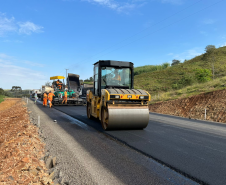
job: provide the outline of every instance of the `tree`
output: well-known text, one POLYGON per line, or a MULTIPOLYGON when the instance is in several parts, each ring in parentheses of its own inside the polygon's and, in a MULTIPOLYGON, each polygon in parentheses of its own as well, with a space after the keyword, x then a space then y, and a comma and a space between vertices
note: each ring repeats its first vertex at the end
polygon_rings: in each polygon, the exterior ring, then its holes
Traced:
POLYGON ((172 60, 171 66, 177 65, 180 64, 180 60, 173 59, 175 60, 172 60))
POLYGON ((49 81, 48 80, 45 84, 45 86, 52 86, 52 83, 49 81))
POLYGON ((0 95, 4 95, 5 93, 3 89, 1 87, 0 89, 0 95))
POLYGON ((207 45, 205 49, 206 53, 210 55, 211 54, 213 54, 215 50, 216 49, 214 45, 207 45))
POLYGON ((93 77, 89 77, 91 78, 88 80, 92 82, 93 81, 93 77))

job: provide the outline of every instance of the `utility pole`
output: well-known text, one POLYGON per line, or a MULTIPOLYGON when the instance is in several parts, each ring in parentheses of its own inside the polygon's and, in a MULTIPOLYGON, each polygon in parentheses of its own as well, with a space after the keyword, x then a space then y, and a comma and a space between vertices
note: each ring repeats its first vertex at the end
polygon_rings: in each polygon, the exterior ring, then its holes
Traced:
POLYGON ((67 70, 68 70, 70 69, 65 69, 66 71, 66 85, 68 85, 67 82, 67 70))

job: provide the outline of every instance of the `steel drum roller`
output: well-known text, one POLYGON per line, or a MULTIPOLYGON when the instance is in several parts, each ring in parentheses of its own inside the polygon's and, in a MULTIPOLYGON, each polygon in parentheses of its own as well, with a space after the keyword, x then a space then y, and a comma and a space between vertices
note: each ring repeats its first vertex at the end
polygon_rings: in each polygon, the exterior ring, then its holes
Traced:
POLYGON ((149 120, 149 112, 148 107, 130 107, 119 107, 109 106, 108 109, 108 120, 107 129, 141 129, 145 128, 148 124, 149 120))

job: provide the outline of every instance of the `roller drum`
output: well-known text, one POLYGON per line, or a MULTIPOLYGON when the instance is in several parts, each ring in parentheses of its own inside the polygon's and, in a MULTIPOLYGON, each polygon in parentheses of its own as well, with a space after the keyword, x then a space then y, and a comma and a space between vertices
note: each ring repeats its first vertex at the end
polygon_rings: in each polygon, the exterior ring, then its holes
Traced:
POLYGON ((107 129, 141 129, 145 128, 148 124, 149 120, 149 112, 148 107, 144 106, 145 107, 108 107, 108 120, 107 129))

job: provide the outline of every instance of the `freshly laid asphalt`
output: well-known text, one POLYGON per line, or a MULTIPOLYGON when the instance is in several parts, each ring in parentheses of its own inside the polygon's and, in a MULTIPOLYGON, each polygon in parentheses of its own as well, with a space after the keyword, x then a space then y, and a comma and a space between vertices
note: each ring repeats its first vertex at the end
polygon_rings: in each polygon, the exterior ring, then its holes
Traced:
POLYGON ((197 120, 188 119, 184 118, 154 113, 150 113, 149 125, 143 130, 126 130, 104 131, 101 126, 100 122, 97 120, 89 120, 86 115, 86 106, 55 106, 55 109, 59 110, 83 122, 101 132, 109 135, 125 143, 140 152, 177 171, 188 177, 201 183, 222 185, 226 185, 226 124, 197 120))
MULTIPOLYGON (((44 107, 39 103, 36 105, 30 100, 27 105, 31 112, 30 117, 34 123, 38 123, 38 118, 40 118, 39 131, 46 145, 45 149, 50 156, 54 156, 57 160, 57 164, 55 168, 57 176, 56 183, 67 184, 98 184, 103 185, 107 184, 111 185, 116 184, 145 185, 182 185, 180 184, 196 185, 197 183, 186 177, 165 166, 127 146, 98 130, 58 110, 44 107)), ((61 109, 76 109, 80 114, 83 119, 88 119, 83 115, 84 111, 84 107, 61 107, 61 109)), ((91 124, 99 126, 99 123, 95 121, 90 121, 91 124)))

